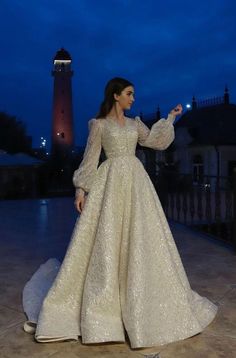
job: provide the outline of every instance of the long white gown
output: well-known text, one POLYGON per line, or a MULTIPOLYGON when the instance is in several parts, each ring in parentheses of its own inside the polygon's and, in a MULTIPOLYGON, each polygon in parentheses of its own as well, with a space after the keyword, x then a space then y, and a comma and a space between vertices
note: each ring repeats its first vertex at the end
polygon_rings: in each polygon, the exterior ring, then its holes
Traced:
POLYGON ((89 124, 89 135, 82 162, 74 174, 73 181, 77 188, 82 188, 89 193, 82 213, 78 218, 64 259, 61 265, 56 259, 50 259, 39 268, 25 286, 23 293, 23 306, 28 319, 24 326, 26 332, 34 331, 31 323, 35 324, 35 339, 39 342, 73 339, 77 340, 80 335, 83 343, 94 343, 111 341, 124 342, 126 330, 132 348, 156 346, 184 339, 200 332, 215 318, 217 306, 191 289, 189 282, 167 221, 155 189, 142 163, 135 155, 136 144, 159 150, 165 150, 174 139, 174 117, 170 114, 167 119, 158 120, 150 129, 137 117, 131 119, 126 117, 124 127, 111 119, 90 119, 89 124), (98 163, 102 146, 107 158, 98 168, 98 163))

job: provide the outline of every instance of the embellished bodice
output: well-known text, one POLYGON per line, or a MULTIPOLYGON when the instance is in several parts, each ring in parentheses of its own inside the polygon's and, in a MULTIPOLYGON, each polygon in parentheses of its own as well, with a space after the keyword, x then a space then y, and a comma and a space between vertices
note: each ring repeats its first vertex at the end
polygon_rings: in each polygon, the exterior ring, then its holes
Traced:
POLYGON ((125 124, 121 125, 113 120, 105 119, 101 119, 101 123, 102 127, 101 144, 104 150, 105 154, 107 158, 111 158, 126 155, 135 155, 136 146, 138 141, 138 134, 136 124, 134 120, 125 118, 125 124))
POLYGON ((162 118, 154 124, 150 130, 141 120, 139 116, 132 119, 125 116, 125 123, 122 125, 114 120, 108 118, 92 119, 89 122, 89 134, 84 154, 83 159, 78 169, 74 172, 73 179, 74 186, 88 192, 96 175, 101 150, 103 147, 107 159, 114 158, 121 156, 134 156, 137 143, 143 146, 158 150, 163 150, 167 148, 174 139, 175 136, 173 123, 175 119, 175 115, 169 114, 167 119, 162 118))

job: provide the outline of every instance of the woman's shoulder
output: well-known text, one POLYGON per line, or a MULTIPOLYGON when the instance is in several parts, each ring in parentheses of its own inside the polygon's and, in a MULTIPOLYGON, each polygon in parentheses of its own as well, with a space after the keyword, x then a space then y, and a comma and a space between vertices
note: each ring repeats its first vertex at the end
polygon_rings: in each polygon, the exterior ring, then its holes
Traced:
POLYGON ((133 124, 131 123, 137 124, 138 121, 140 121, 140 117, 138 116, 134 116, 130 117, 132 116, 128 117, 126 115, 126 120, 130 122, 129 123, 133 124))
POLYGON ((98 118, 94 117, 90 119, 88 123, 93 123, 100 124, 106 120, 105 118, 98 118))
POLYGON ((100 118, 99 118, 93 117, 95 118, 91 118, 88 122, 88 127, 90 131, 91 129, 92 128, 100 128, 102 124, 102 122, 100 118))
MULTIPOLYGON (((109 122, 107 118, 99 118, 93 117, 95 118, 91 118, 88 122, 88 126, 90 130, 92 127, 101 128, 103 127, 106 122, 109 122)), ((140 121, 140 117, 138 116, 130 117, 132 116, 125 116, 126 121, 131 124, 136 124, 138 120, 139 121, 140 121)))
POLYGON ((129 120, 134 121, 141 118, 139 117, 141 116, 126 116, 125 118, 129 120))
POLYGON ((90 124, 96 124, 94 123, 99 124, 100 124, 107 119, 103 118, 98 118, 94 117, 92 118, 87 122, 90 124))
POLYGON ((90 126, 98 127, 102 129, 104 126, 104 125, 108 120, 105 118, 97 118, 95 117, 91 119, 90 118, 89 125, 90 126))

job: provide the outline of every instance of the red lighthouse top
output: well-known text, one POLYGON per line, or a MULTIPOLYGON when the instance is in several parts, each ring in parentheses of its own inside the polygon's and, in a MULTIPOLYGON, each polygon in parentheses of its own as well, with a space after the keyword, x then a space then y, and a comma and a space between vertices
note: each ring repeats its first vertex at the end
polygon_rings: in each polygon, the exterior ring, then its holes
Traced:
POLYGON ((55 60, 64 61, 72 61, 72 59, 68 51, 67 51, 63 48, 61 48, 61 49, 57 51, 55 58, 54 56, 54 62, 55 60))

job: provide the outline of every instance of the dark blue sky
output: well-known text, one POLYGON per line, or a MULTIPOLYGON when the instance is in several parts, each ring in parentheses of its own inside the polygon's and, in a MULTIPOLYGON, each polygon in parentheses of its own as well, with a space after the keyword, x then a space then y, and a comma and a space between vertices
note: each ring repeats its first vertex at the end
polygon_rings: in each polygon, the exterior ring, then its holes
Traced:
POLYGON ((73 60, 73 101, 76 141, 79 146, 85 144, 87 133, 87 121, 95 115, 103 96, 104 86, 109 79, 115 76, 125 77, 135 84, 136 100, 131 112, 139 114, 140 110, 147 114, 154 112, 159 103, 163 117, 177 103, 189 103, 193 94, 199 99, 222 95, 226 82, 230 88, 231 102, 236 102, 236 1, 210 0, 191 1, 175 0, 73 0, 69 1, 63 0, 1 0, 0 45, 1 52, 0 63, 0 110, 17 116, 26 123, 28 134, 33 136, 33 145, 38 146, 41 135, 50 140, 53 80, 51 76, 52 60, 57 50, 63 47, 69 51, 73 60))

